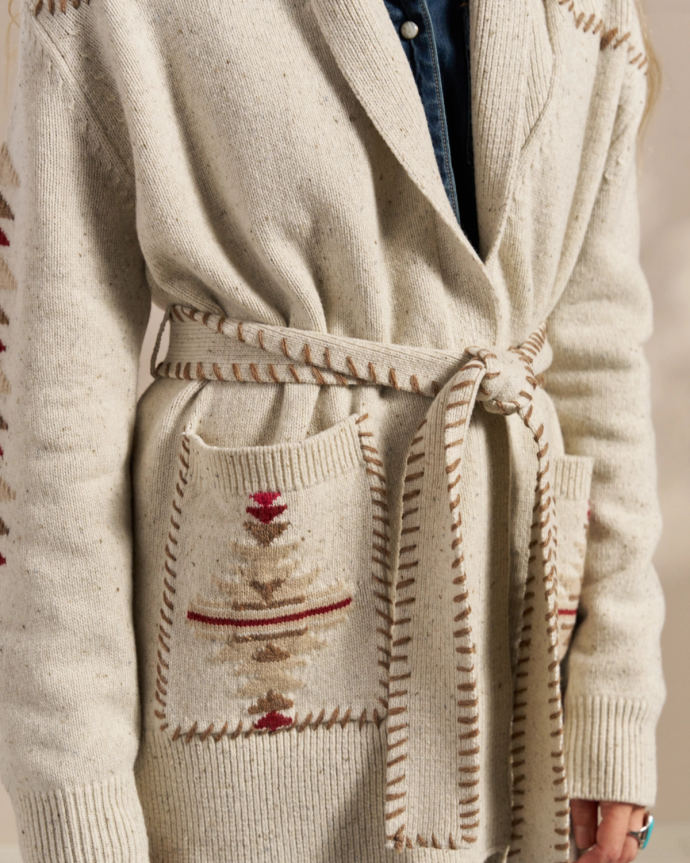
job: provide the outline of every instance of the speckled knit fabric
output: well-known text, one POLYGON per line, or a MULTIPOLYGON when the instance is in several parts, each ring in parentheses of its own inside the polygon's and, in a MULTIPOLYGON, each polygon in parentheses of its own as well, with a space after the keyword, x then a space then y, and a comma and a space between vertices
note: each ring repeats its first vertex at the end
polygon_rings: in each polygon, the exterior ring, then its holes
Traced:
POLYGON ((0 149, 0 774, 16 808, 23 858, 30 863, 380 863, 398 858, 566 863, 571 797, 653 804, 656 795, 655 730, 665 693, 658 652, 664 602, 651 559, 660 532, 648 370, 642 349, 652 327, 649 291, 639 265, 635 143, 646 93, 645 58, 632 0, 475 0, 471 4, 472 95, 480 255, 463 236, 444 190, 414 78, 384 4, 374 0, 233 0, 219 6, 139 2, 26 0, 22 3, 19 72, 7 140, 0 149), (136 377, 151 298, 168 311, 168 354, 151 358, 155 381, 137 403, 136 377))

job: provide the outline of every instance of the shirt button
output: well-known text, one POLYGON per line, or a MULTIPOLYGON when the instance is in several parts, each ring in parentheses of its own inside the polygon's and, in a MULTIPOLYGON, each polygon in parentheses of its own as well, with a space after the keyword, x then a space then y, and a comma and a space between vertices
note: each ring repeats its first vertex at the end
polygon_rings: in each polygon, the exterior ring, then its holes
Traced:
POLYGON ((403 23, 400 29, 400 32, 403 38, 408 39, 413 39, 418 35, 419 31, 419 27, 414 21, 408 20, 403 23))

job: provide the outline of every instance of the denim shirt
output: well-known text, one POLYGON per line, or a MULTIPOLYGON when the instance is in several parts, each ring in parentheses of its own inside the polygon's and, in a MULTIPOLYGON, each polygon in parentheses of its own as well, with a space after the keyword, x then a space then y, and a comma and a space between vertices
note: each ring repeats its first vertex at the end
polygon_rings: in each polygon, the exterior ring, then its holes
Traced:
POLYGON ((479 244, 476 205, 470 101, 469 36, 469 6, 467 0, 383 0, 400 37, 423 103, 441 177, 456 217, 472 245, 477 249, 479 244), (410 23, 403 27, 404 22, 412 22, 420 29, 409 39, 410 23))

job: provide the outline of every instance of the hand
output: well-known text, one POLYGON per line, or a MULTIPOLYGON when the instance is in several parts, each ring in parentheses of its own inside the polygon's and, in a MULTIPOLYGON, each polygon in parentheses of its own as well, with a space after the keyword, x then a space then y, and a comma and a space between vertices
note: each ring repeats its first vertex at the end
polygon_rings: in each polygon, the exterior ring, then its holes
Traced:
POLYGON ((626 833, 630 830, 638 831, 643 827, 645 807, 622 803, 603 801, 599 802, 572 798, 570 802, 574 839, 579 850, 588 849, 579 859, 579 863, 630 863, 636 859, 639 848, 637 840, 626 833), (600 806, 602 819, 598 825, 597 811, 600 806))

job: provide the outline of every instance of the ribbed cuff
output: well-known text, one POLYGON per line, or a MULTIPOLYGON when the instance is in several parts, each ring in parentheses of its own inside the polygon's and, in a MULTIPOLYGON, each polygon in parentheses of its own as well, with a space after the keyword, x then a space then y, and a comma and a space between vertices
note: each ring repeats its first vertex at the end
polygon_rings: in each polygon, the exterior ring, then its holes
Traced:
POLYGON ((20 848, 24 863, 149 863, 148 842, 144 819, 133 774, 112 776, 107 782, 80 787, 17 795, 14 802, 20 848))
POLYGON ((565 705, 565 742, 566 764, 571 798, 625 802, 652 807, 656 797, 656 756, 655 731, 658 711, 646 702, 595 696, 579 696, 569 698, 566 692, 565 705))

